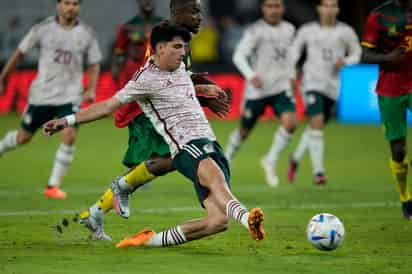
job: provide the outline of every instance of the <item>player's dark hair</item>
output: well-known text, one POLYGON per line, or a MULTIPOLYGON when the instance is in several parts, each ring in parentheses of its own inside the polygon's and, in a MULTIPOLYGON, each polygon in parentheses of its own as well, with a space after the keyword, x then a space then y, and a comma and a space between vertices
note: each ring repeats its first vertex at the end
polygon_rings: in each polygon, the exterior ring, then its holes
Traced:
POLYGON ((170 3, 170 11, 171 15, 175 15, 180 8, 181 10, 181 8, 189 3, 196 1, 194 0, 171 0, 170 3))
POLYGON ((177 37, 181 37, 185 42, 189 42, 191 40, 191 36, 190 32, 183 28, 170 23, 169 21, 164 21, 160 24, 155 26, 152 30, 151 36, 150 38, 150 42, 152 49, 156 51, 156 46, 158 43, 165 42, 169 42, 173 40, 173 38, 177 37))

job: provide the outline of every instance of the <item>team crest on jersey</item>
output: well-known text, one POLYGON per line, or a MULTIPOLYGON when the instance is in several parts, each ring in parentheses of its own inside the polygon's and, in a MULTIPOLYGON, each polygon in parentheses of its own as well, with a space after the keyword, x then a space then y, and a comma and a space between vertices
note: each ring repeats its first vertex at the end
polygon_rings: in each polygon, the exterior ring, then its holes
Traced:
POLYGON ((207 144, 203 146, 203 151, 208 154, 210 153, 214 153, 215 152, 214 148, 212 144, 207 144))

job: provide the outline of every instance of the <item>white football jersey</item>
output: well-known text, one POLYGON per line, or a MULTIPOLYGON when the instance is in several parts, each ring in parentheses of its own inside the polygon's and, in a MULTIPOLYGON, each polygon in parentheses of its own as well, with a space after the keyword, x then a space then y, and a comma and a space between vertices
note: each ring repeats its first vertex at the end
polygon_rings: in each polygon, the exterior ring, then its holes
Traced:
POLYGON ((200 104, 196 97, 195 89, 189 74, 186 69, 183 62, 180 68, 173 72, 161 71, 149 60, 139 73, 122 89, 114 96, 123 104, 136 101, 150 120, 157 131, 164 139, 169 146, 173 158, 183 147, 183 146, 191 141, 204 138, 214 141, 217 140, 215 136, 200 104))
POLYGON ((82 82, 84 59, 86 55, 88 64, 96 64, 100 62, 102 57, 94 31, 89 27, 80 22, 74 27, 70 29, 63 28, 57 21, 57 17, 50 17, 32 27, 28 34, 24 37, 19 46, 19 50, 25 53, 33 47, 39 47, 40 53, 38 64, 38 75, 30 87, 29 104, 38 105, 61 105, 69 103, 80 103, 83 89, 82 82))
POLYGON ((288 51, 292 43, 295 31, 295 27, 290 23, 282 20, 278 25, 272 26, 261 19, 256 22, 247 28, 235 51, 233 58, 234 63, 246 79, 245 94, 245 99, 260 99, 280 93, 286 90, 290 90, 290 83, 291 63, 288 57, 288 51), (260 77, 263 82, 263 89, 257 89, 251 85, 250 80, 256 76, 260 77))
POLYGON ((293 64, 297 63, 305 46, 307 51, 307 57, 303 67, 303 77, 302 88, 303 92, 312 91, 317 91, 335 100, 337 99, 339 90, 339 73, 335 68, 335 64, 340 57, 347 65, 358 63, 361 56, 361 47, 357 36, 355 32, 351 27, 344 23, 338 22, 336 26, 332 27, 323 27, 317 22, 312 22, 302 26, 298 31, 291 50, 291 57, 293 64))

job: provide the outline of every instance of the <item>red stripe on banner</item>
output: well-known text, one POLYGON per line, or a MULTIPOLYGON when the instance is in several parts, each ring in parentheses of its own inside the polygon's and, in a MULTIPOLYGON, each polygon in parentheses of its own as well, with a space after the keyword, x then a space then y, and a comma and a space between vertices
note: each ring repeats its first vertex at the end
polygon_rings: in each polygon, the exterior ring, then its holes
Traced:
MULTIPOLYGON (((36 71, 32 70, 25 70, 15 72, 10 76, 4 94, 0 98, 0 113, 5 114, 15 110, 20 113, 23 112, 27 103, 30 85, 36 75, 36 71)), ((244 80, 239 74, 224 73, 222 74, 216 74, 207 76, 214 81, 222 88, 225 89, 230 89, 233 95, 233 101, 230 112, 225 119, 229 120, 240 119, 243 96, 244 80)), ((96 93, 96 102, 105 100, 113 96, 117 90, 117 86, 110 73, 106 71, 101 73, 98 83, 96 93)), ((295 93, 297 113, 299 119, 304 119, 304 105, 299 88, 295 93)), ((271 119, 274 117, 269 107, 265 112, 263 119, 271 119)), ((85 89, 87 89, 88 81, 87 73, 85 75, 83 81, 85 89)), ((216 118, 216 116, 206 108, 207 117, 216 118)), ((87 102, 82 107, 88 107, 87 102)))

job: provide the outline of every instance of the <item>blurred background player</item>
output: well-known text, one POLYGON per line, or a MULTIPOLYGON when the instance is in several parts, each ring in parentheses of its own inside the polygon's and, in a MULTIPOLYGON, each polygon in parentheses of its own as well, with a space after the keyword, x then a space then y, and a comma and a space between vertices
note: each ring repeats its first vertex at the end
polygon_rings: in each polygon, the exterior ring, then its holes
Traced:
POLYGON ((233 57, 234 63, 246 79, 245 96, 240 127, 234 130, 230 136, 226 151, 226 157, 231 161, 242 144, 250 134, 258 119, 268 105, 279 118, 281 124, 274 136, 272 146, 266 156, 262 158, 261 163, 264 169, 267 182, 271 187, 275 187, 279 184, 279 180, 274 169, 280 154, 287 146, 296 125, 295 107, 289 79, 291 65, 288 59, 288 49, 291 45, 295 31, 295 27, 282 19, 285 9, 283 0, 263 0, 261 6, 263 17, 246 29, 245 33, 238 45, 233 57))
POLYGON ((407 152, 406 135, 407 137, 407 124, 406 117, 407 109, 412 110, 412 99, 411 95, 412 89, 412 39, 411 18, 412 0, 401 0, 397 1, 389 1, 373 10, 370 14, 367 20, 362 41, 363 54, 361 62, 379 64, 379 77, 376 91, 378 95, 379 108, 386 138, 390 145, 391 153, 390 167, 398 190, 400 194, 400 199, 402 206, 402 211, 405 219, 408 220, 412 217, 412 201, 408 186, 408 178, 407 180, 409 162, 406 156, 407 152))
POLYGON ((162 18, 155 15, 155 7, 152 0, 135 0, 139 8, 139 15, 137 15, 124 24, 119 27, 117 34, 114 55, 112 65, 112 73, 113 77, 117 82, 119 89, 123 87, 132 77, 136 71, 140 68, 151 52, 146 50, 150 47, 147 47, 152 27, 162 21, 162 18))
MULTIPOLYGON (((95 99, 95 90, 98 78, 100 67, 99 63, 102 57, 94 32, 90 27, 79 21, 78 17, 80 10, 81 0, 57 0, 57 16, 52 16, 33 26, 21 42, 15 52, 10 58, 0 74, 0 91, 2 91, 8 76, 15 68, 29 50, 35 47, 40 47, 40 55, 38 63, 38 75, 31 85, 28 105, 24 113, 20 129, 8 132, 0 142, 0 155, 30 142, 37 129, 41 127, 45 122, 55 117, 60 117, 77 112, 83 100, 91 102, 95 99), (89 65, 88 71, 89 77, 89 88, 82 96, 83 89, 82 84, 84 58, 86 54, 89 65)), ((46 197, 57 199, 64 199, 67 195, 59 187, 73 160, 75 147, 76 127, 71 127, 62 131, 61 143, 57 151, 53 167, 47 187, 44 192, 46 197)))
MULTIPOLYGON (((358 63, 361 55, 361 48, 355 31, 348 25, 342 22, 337 21, 337 17, 339 13, 339 0, 320 0, 318 7, 319 21, 305 24, 298 31, 290 52, 292 63, 294 67, 301 57, 304 49, 306 48, 306 59, 303 68, 303 75, 302 90, 304 99, 306 106, 306 113, 309 119, 309 124, 303 133, 296 149, 292 154, 290 158, 288 173, 288 181, 292 183, 295 177, 299 162, 308 148, 313 168, 314 180, 316 184, 322 185, 326 183, 326 179, 324 165, 324 146, 323 129, 325 124, 331 117, 338 96, 339 88, 339 74, 342 66, 358 63)), ((296 79, 296 73, 293 77, 294 82, 296 79)))
MULTIPOLYGON (((175 170, 170 155, 169 147, 165 142, 162 136, 159 135, 148 118, 143 113, 139 106, 135 103, 131 103, 120 108, 120 112, 116 111, 116 126, 121 127, 128 126, 129 130, 129 138, 128 149, 122 163, 131 169, 126 175, 118 177, 113 182, 112 187, 107 189, 97 202, 88 209, 80 213, 80 222, 89 229, 93 238, 99 240, 112 240, 104 231, 103 226, 104 215, 108 213, 114 206, 116 213, 127 219, 130 213, 128 206, 128 201, 129 195, 139 187, 159 176, 161 176, 175 170)), ((171 20, 176 24, 182 26, 194 34, 198 32, 202 21, 200 0, 171 0, 170 4, 171 20)), ((207 79, 197 74, 192 74, 192 81, 196 84, 212 84, 207 79)), ((228 107, 224 100, 214 100, 220 104, 215 110, 219 113, 220 106, 226 105, 227 111, 228 107)), ((190 49, 185 58, 187 69, 190 64, 190 49)), ((207 105, 210 101, 203 98, 203 104, 207 105)))

